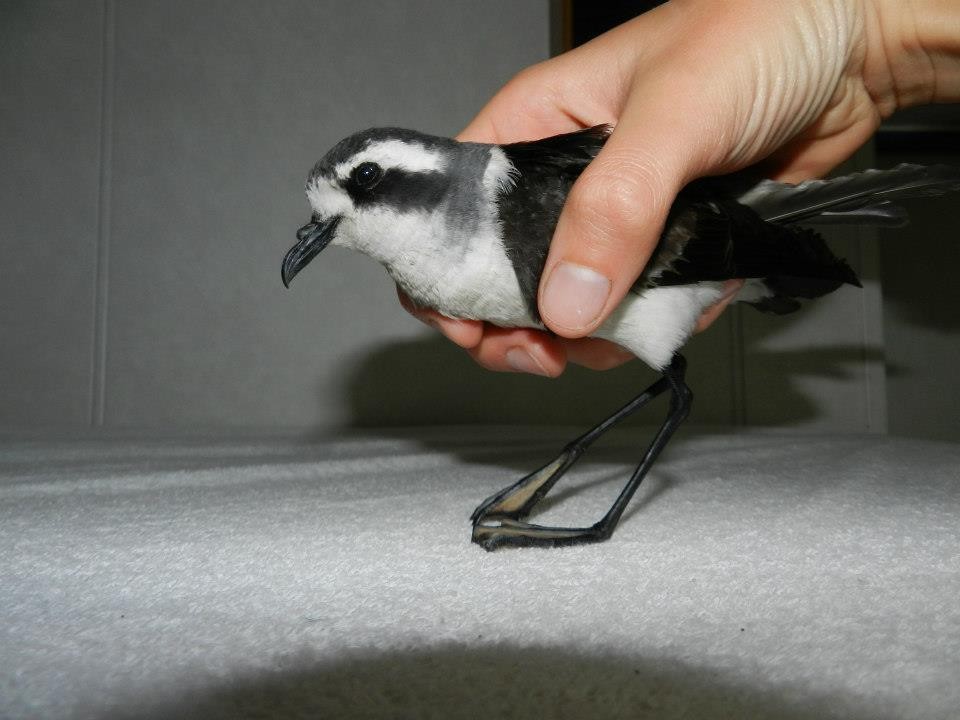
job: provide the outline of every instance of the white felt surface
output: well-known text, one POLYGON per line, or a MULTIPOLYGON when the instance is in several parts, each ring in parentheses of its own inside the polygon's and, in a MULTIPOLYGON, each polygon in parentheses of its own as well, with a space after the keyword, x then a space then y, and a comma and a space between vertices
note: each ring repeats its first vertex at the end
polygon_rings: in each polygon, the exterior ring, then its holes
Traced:
MULTIPOLYGON (((552 455, 567 437, 557 432, 457 429, 324 441, 41 441, 0 443, 0 718, 472 718, 960 718, 960 446, 880 438, 744 434, 686 435, 671 448, 610 542, 581 548, 485 552, 470 544, 467 515, 478 501, 552 455)), ((635 458, 638 429, 594 449, 541 518, 578 523, 599 518, 635 458)))

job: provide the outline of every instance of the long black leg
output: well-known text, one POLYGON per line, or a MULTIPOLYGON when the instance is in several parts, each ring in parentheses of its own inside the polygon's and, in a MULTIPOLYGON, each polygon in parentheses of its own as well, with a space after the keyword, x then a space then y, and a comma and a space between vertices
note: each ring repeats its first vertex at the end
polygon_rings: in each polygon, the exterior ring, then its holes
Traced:
POLYGON ((479 519, 507 518, 517 520, 525 517, 553 486, 577 461, 591 444, 614 426, 631 415, 670 387, 667 377, 663 377, 589 431, 567 444, 555 459, 488 498, 472 512, 471 519, 475 524, 479 519))
POLYGON ((489 551, 504 546, 558 546, 606 540, 611 536, 623 512, 660 453, 679 426, 688 416, 693 396, 685 382, 686 360, 678 353, 664 371, 663 377, 595 427, 567 445, 556 459, 484 501, 472 514, 473 529, 472 540, 489 551), (567 528, 540 526, 521 521, 595 440, 615 425, 668 389, 671 393, 669 414, 630 479, 610 509, 598 523, 586 528, 567 528), (494 524, 485 524, 486 520, 500 520, 494 524))

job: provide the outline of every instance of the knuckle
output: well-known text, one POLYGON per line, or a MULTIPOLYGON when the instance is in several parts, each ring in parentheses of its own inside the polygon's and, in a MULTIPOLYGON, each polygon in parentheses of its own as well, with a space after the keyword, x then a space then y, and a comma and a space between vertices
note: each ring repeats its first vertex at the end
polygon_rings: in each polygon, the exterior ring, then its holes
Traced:
POLYGON ((535 97, 543 93, 545 86, 550 86, 547 81, 549 73, 543 62, 525 68, 516 73, 504 86, 501 92, 509 96, 519 98, 526 104, 532 104, 531 96, 535 97))
POLYGON ((549 60, 545 60, 525 67, 513 75, 507 85, 518 85, 523 87, 534 86, 542 82, 546 76, 548 76, 553 63, 549 60))
POLYGON ((577 192, 571 196, 571 211, 579 216, 580 220, 592 226, 605 235, 621 236, 643 230, 664 205, 663 183, 658 173, 647 168, 627 167, 620 163, 614 164, 606 163, 593 172, 583 177, 577 192))
POLYGON ((525 67, 513 75, 508 82, 505 87, 514 87, 518 85, 523 86, 530 82, 535 80, 538 73, 537 66, 535 65, 525 67))

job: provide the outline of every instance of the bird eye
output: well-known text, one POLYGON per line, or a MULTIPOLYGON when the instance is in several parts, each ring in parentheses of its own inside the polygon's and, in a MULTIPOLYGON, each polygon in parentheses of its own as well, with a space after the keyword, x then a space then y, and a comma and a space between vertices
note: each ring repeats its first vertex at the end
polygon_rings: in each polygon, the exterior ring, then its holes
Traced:
POLYGON ((351 174, 352 180, 360 187, 364 189, 370 189, 376 185, 382 177, 383 173, 382 168, 377 164, 373 162, 364 162, 354 168, 351 174))

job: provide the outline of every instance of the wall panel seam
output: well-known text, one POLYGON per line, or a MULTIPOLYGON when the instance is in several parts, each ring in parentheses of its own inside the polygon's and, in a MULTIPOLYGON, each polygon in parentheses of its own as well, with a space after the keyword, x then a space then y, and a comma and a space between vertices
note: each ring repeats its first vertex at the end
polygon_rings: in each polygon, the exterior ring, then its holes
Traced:
MULTIPOLYGON (((862 287, 859 294, 860 310, 861 371, 863 375, 865 423, 867 431, 875 430, 872 404, 871 369, 870 349, 869 342, 868 317, 869 309, 867 293, 862 287)), ((865 260, 864 233, 863 229, 858 229, 856 236, 856 247, 858 255, 857 261, 863 275, 865 269, 864 264, 865 260)))
POLYGON ((735 426, 745 426, 747 422, 747 388, 745 362, 745 338, 743 329, 742 306, 735 305, 729 309, 731 333, 731 353, 732 357, 731 368, 731 423, 735 426))
POLYGON ((889 429, 887 415, 886 363, 884 347, 883 326, 882 281, 879 269, 879 233, 875 230, 860 228, 858 235, 859 266, 867 277, 875 278, 876 289, 869 294, 864 290, 860 292, 861 312, 861 343, 865 390, 866 420, 867 429, 872 432, 887 433, 889 429), (878 358, 874 351, 879 347, 882 353, 878 358))
POLYGON ((90 396, 90 425, 95 427, 104 425, 106 394, 106 364, 108 329, 109 252, 111 223, 112 167, 115 43, 114 5, 112 0, 103 0, 102 11, 102 27, 99 158, 99 192, 94 301, 94 333, 90 396))

